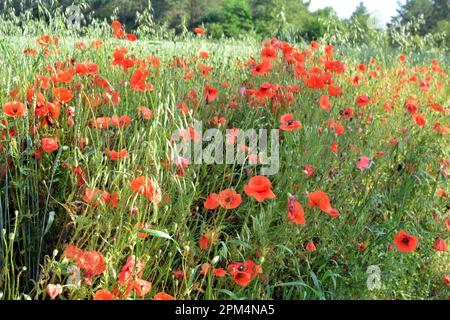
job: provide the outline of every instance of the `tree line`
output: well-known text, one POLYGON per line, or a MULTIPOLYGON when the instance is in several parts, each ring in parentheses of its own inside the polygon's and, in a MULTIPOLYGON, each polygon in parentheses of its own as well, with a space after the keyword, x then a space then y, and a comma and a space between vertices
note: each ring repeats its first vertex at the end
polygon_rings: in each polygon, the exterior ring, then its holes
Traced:
MULTIPOLYGON (((239 38, 250 36, 268 37, 272 36, 296 38, 301 38, 309 40, 318 39, 325 34, 330 25, 341 30, 352 28, 356 24, 360 28, 359 32, 369 33, 380 27, 378 22, 361 2, 349 19, 340 19, 333 8, 327 7, 313 12, 310 8, 310 1, 294 0, 126 0, 63 0, 59 1, 49 0, 0 0, 0 11, 12 6, 16 12, 34 7, 33 14, 39 15, 38 6, 50 7, 61 6, 80 5, 90 18, 110 20, 113 16, 126 25, 127 29, 131 31, 136 30, 142 23, 142 16, 145 12, 156 26, 164 26, 176 34, 200 26, 205 27, 212 38, 228 37, 239 38)), ((413 32, 420 36, 432 33, 445 33, 449 43, 450 25, 449 0, 408 0, 403 4, 399 3, 398 13, 386 27, 395 28, 410 23, 419 17, 423 18, 421 24, 413 28, 413 32)))

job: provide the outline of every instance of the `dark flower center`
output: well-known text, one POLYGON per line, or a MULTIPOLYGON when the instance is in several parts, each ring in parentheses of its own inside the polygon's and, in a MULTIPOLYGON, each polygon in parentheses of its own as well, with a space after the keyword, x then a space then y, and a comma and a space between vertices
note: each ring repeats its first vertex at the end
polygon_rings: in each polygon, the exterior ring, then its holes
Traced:
POLYGON ((406 237, 402 239, 402 243, 406 245, 410 244, 409 243, 409 238, 406 238, 406 237))

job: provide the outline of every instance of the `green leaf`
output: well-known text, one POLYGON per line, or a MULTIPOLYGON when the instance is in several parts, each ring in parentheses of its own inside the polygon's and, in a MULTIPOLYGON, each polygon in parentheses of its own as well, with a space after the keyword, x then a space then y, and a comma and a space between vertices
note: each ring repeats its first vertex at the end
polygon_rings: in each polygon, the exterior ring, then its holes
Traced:
POLYGON ((44 235, 46 235, 51 227, 54 221, 55 213, 56 212, 52 211, 48 213, 50 214, 49 215, 46 227, 44 233, 44 235))
POLYGON ((179 245, 177 241, 173 239, 170 235, 165 232, 153 229, 149 229, 143 228, 144 229, 140 229, 139 232, 147 233, 148 234, 157 237, 173 241, 176 246, 178 251, 181 253, 181 250, 179 245))

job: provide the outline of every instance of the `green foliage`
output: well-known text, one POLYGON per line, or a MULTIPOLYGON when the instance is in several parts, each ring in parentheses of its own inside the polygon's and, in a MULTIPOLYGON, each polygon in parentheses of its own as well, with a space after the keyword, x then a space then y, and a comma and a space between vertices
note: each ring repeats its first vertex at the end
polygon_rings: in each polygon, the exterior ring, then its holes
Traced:
POLYGON ((388 30, 381 29, 374 16, 370 14, 362 1, 357 7, 349 19, 340 19, 333 9, 329 7, 312 12, 309 7, 309 2, 300 0, 133 0, 129 1, 115 0, 64 0, 60 1, 50 0, 1 0, 0 15, 11 17, 13 13, 21 18, 15 20, 13 28, 29 26, 25 21, 32 19, 42 19, 49 23, 52 19, 50 12, 60 11, 64 16, 64 10, 73 3, 81 6, 84 18, 81 24, 89 25, 97 21, 105 21, 109 23, 114 19, 120 20, 125 26, 127 32, 134 32, 142 36, 168 39, 184 35, 187 31, 199 26, 207 27, 209 37, 217 39, 224 37, 231 38, 244 38, 248 37, 265 38, 277 37, 278 39, 297 42, 304 40, 317 40, 329 35, 327 31, 334 30, 347 42, 355 45, 366 44, 378 44, 382 35, 381 43, 404 47, 403 41, 393 34, 403 35, 409 34, 416 46, 431 44, 448 48, 450 44, 449 40, 448 23, 450 19, 449 2, 445 0, 407 0, 404 4, 399 3, 398 15, 388 25, 388 30))

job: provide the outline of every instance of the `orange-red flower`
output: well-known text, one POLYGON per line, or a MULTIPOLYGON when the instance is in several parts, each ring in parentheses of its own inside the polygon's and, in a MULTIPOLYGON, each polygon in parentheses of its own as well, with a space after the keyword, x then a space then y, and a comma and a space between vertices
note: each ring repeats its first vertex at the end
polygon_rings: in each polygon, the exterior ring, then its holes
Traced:
POLYGON ((258 202, 262 202, 266 199, 272 199, 276 198, 276 196, 271 189, 272 185, 269 179, 263 176, 255 176, 250 179, 248 184, 244 185, 244 191, 247 195, 255 198, 258 202))
POLYGON ((366 96, 362 95, 364 96, 358 96, 356 100, 357 105, 361 107, 363 107, 369 104, 370 103, 370 99, 366 96))
POLYGON ((280 126, 280 130, 287 131, 292 131, 300 129, 302 125, 300 121, 296 120, 294 120, 294 118, 292 114, 286 114, 282 116, 280 120, 281 124, 280 126))
POLYGON ((333 208, 332 207, 329 199, 326 193, 320 190, 318 190, 307 195, 310 201, 309 203, 309 207, 317 206, 318 208, 332 217, 336 217, 339 216, 339 211, 333 208))
POLYGON ((222 268, 214 268, 213 271, 213 275, 216 277, 224 277, 226 274, 226 270, 222 268))
POLYGON ((155 188, 154 187, 152 181, 148 178, 144 176, 141 176, 131 181, 131 186, 132 190, 133 190, 139 194, 144 195, 150 200, 154 203, 157 204, 161 201, 161 195, 159 191, 155 188))
POLYGON ((434 249, 438 251, 448 251, 448 249, 446 245, 446 243, 444 239, 439 237, 438 239, 437 237, 433 246, 434 249))
POLYGON ((329 96, 325 95, 321 95, 319 99, 319 104, 322 109, 327 110, 331 109, 331 104, 329 100, 329 96))
POLYGON ((307 251, 313 252, 316 251, 316 247, 312 241, 311 241, 307 243, 306 247, 305 247, 307 251))
POLYGON ((412 252, 416 250, 418 243, 418 238, 414 236, 410 235, 403 230, 399 230, 396 234, 394 238, 394 243, 400 252, 412 252))
POLYGON ((313 166, 309 165, 304 165, 304 176, 305 178, 309 178, 313 176, 315 171, 315 168, 313 166))
POLYGON ((219 205, 219 198, 218 194, 214 193, 213 193, 209 195, 207 199, 204 203, 204 207, 209 210, 213 210, 217 208, 219 205))
POLYGON ((361 156, 358 161, 357 164, 357 168, 361 170, 366 170, 366 169, 370 168, 372 161, 371 159, 365 156, 361 156))
POLYGON ((47 153, 51 153, 58 149, 59 148, 58 143, 56 138, 55 138, 49 137, 51 138, 42 138, 41 141, 41 147, 43 151, 47 153))
POLYGON ((206 209, 213 210, 220 206, 225 209, 228 210, 237 208, 241 203, 242 199, 240 194, 238 194, 235 190, 231 189, 226 189, 218 194, 214 193, 210 194, 205 202, 204 201, 204 206, 206 209))
POLYGON ((240 263, 236 262, 229 265, 228 267, 228 271, 233 278, 237 284, 243 287, 247 286, 252 279, 263 273, 263 271, 261 267, 250 260, 248 260, 244 263, 240 263))
POLYGON ((148 108, 144 106, 140 106, 137 108, 138 112, 138 118, 140 118, 144 120, 150 120, 152 118, 153 114, 153 112, 148 108))
POLYGON ((231 189, 226 189, 219 193, 219 195, 218 200, 221 207, 227 210, 237 208, 241 203, 241 195, 236 192, 235 190, 231 189))
POLYGON ((276 59, 276 50, 274 48, 270 47, 266 47, 262 49, 261 53, 261 57, 264 59, 272 60, 276 59))
POLYGON ((294 222, 297 224, 305 224, 306 222, 305 218, 304 217, 304 210, 299 202, 296 201, 297 197, 298 196, 291 196, 288 201, 288 218, 291 223, 294 222))
POLYGON ((109 150, 108 148, 105 148, 105 152, 107 153, 111 160, 115 161, 118 160, 129 157, 128 156, 128 154, 126 148, 124 148, 120 151, 109 150))
POLYGON ((110 291, 102 289, 96 291, 94 295, 93 300, 114 300, 116 297, 110 291))
POLYGON ((194 32, 197 34, 201 35, 205 34, 205 33, 204 29, 200 28, 196 27, 198 28, 194 28, 194 32))
POLYGON ((138 296, 143 297, 151 290, 152 284, 147 281, 142 279, 143 271, 145 264, 141 261, 136 261, 135 255, 131 255, 127 260, 121 271, 118 276, 118 283, 125 292, 125 296, 127 296, 134 290, 138 296))
POLYGON ((126 39, 131 42, 137 41, 137 37, 135 35, 131 34, 126 34, 126 39))
POLYGON ((13 102, 6 102, 3 107, 3 111, 7 116, 12 117, 20 117, 26 115, 27 110, 24 104, 21 103, 16 101, 11 101, 13 102))
POLYGON ((53 94, 57 100, 63 103, 67 103, 71 101, 73 97, 73 95, 72 91, 69 90, 64 88, 53 88, 52 90, 53 94))
POLYGON ((208 85, 207 84, 204 88, 204 99, 206 102, 207 103, 214 101, 217 98, 218 94, 218 89, 215 88, 208 85))
POLYGON ((106 269, 107 267, 104 263, 104 258, 99 252, 95 251, 85 251, 80 249, 73 245, 69 245, 64 251, 63 256, 73 260, 77 265, 80 269, 84 270, 84 278, 86 283, 92 284, 92 277, 102 274, 106 269))
POLYGON ((174 300, 176 299, 172 296, 164 292, 160 292, 158 293, 154 296, 154 300, 174 300))
POLYGON ((199 243, 200 249, 203 250, 207 250, 211 242, 211 241, 207 235, 202 235, 200 238, 199 243))

